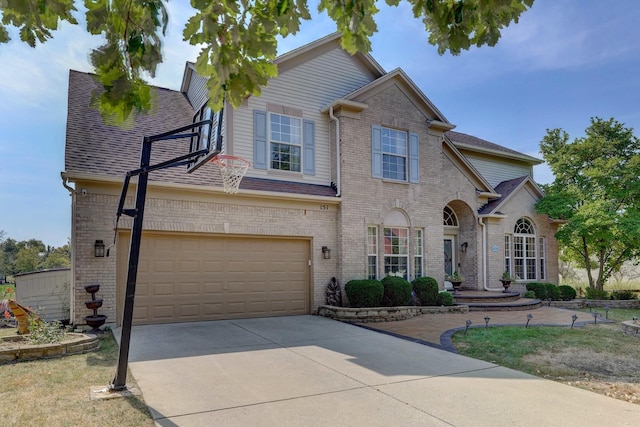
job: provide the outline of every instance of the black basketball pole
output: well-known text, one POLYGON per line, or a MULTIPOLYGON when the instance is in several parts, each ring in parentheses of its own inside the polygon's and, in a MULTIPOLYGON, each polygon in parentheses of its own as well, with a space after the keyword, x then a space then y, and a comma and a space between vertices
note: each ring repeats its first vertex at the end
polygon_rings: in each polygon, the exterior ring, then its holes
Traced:
POLYGON ((154 136, 144 137, 140 160, 140 168, 127 173, 125 179, 119 203, 117 217, 124 214, 133 218, 128 263, 128 269, 124 303, 117 371, 112 383, 108 387, 110 391, 121 391, 126 390, 126 383, 135 294, 142 233, 148 180, 149 173, 153 171, 187 164, 191 160, 208 152, 208 148, 192 152, 152 166, 150 164, 152 143, 161 140, 200 137, 199 132, 182 133, 207 124, 211 125, 213 119, 210 119, 154 136), (139 177, 136 188, 135 209, 124 209, 124 204, 131 176, 139 177))

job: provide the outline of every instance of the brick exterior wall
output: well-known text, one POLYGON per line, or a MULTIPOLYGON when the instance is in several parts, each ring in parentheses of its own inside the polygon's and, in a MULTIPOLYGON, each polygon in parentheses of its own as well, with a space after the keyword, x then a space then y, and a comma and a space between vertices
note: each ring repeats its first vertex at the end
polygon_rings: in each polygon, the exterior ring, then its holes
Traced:
MULTIPOLYGON (((219 193, 162 191, 157 188, 150 188, 145 209, 144 231, 192 232, 212 235, 302 237, 311 240, 312 263, 311 270, 312 304, 313 310, 325 302, 325 290, 330 278, 337 275, 337 258, 323 259, 321 247, 337 248, 337 205, 323 202, 267 199, 243 196, 231 196, 219 193)), ((116 322, 116 291, 117 245, 111 249, 109 258, 94 258, 94 244, 96 239, 104 240, 107 246, 111 244, 119 194, 116 187, 95 186, 78 181, 76 189, 87 188, 87 195, 78 194, 76 201, 76 215, 73 223, 76 238, 73 255, 75 264, 74 289, 75 306, 74 323, 84 324, 83 317, 92 314, 83 303, 91 297, 84 290, 85 284, 98 283, 102 286, 96 296, 105 300, 99 314, 109 315, 108 322, 116 322)), ((124 216, 120 219, 119 230, 130 230, 132 220, 124 216)), ((127 198, 126 207, 131 207, 134 200, 132 196, 127 198)))

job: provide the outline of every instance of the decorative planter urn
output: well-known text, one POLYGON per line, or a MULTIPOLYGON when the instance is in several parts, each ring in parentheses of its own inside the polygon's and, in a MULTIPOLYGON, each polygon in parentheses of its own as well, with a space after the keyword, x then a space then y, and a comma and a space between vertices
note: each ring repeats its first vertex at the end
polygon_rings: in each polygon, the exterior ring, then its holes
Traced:
POLYGON ((507 293, 509 292, 509 288, 512 281, 511 280, 507 280, 501 279, 502 286, 504 287, 503 293, 507 293))
POLYGON ((453 289, 453 294, 458 294, 460 290, 462 282, 463 281, 459 281, 449 280, 452 285, 453 289))
POLYGON ((85 316, 84 319, 88 326, 92 328, 88 333, 97 334, 102 334, 105 332, 99 329, 106 321, 107 317, 106 315, 98 315, 96 310, 102 306, 103 300, 101 299, 96 299, 95 294, 99 291, 100 285, 98 284, 91 284, 84 287, 87 292, 91 294, 92 299, 85 302, 86 308, 93 310, 93 315, 85 316))

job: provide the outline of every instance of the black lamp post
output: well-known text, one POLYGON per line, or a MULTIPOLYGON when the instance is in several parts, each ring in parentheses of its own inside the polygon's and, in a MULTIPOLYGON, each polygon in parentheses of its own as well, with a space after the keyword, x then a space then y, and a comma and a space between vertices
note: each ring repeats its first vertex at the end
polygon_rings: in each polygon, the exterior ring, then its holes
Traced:
MULTIPOLYGON (((127 280, 124 301, 123 318, 117 370, 113 381, 109 386, 109 391, 121 391, 126 389, 126 380, 134 303, 141 240, 148 179, 148 174, 154 171, 189 164, 199 157, 210 153, 209 143, 206 143, 206 148, 194 151, 154 165, 150 164, 152 144, 157 141, 190 138, 200 138, 203 127, 212 126, 214 121, 213 117, 168 132, 144 138, 140 158, 140 168, 127 172, 124 181, 117 213, 117 220, 123 214, 133 218, 128 264, 127 280), (135 207, 131 209, 124 209, 124 204, 131 177, 138 176, 136 190, 135 207)), ((217 147, 221 146, 220 121, 218 123, 218 136, 217 147)))

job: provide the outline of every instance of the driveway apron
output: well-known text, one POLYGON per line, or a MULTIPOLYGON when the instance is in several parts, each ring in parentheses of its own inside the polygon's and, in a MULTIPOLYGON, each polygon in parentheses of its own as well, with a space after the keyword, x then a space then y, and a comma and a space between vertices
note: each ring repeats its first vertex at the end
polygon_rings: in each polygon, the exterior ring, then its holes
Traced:
POLYGON ((502 425, 539 426, 640 425, 640 406, 624 402, 420 344, 317 316, 291 316, 266 318, 140 326, 133 327, 128 365, 158 426, 164 426, 442 426, 497 426, 502 425))

